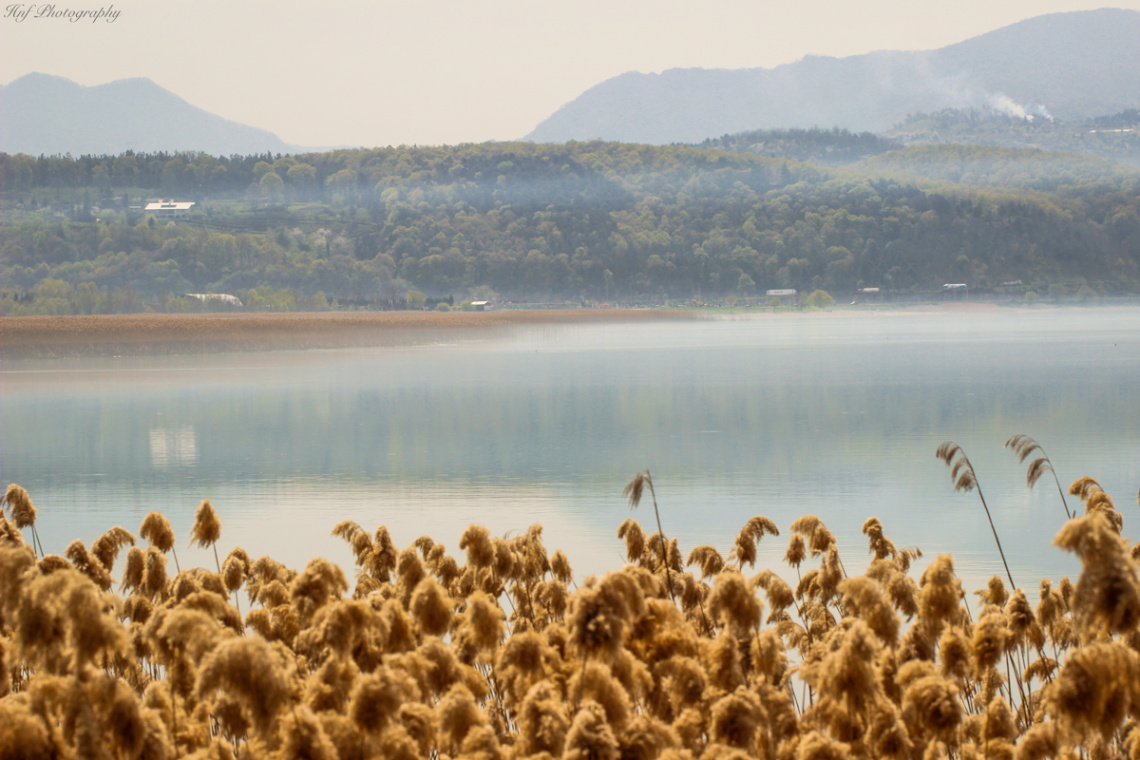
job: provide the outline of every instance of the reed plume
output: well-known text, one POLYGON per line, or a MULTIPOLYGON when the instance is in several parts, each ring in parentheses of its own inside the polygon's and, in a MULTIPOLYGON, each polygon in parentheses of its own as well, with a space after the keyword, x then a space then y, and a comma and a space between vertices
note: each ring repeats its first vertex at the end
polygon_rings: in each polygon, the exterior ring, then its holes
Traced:
POLYGON ((169 551, 173 554, 177 571, 180 572, 180 568, 174 548, 175 536, 169 521, 165 516, 158 512, 152 511, 146 515, 139 529, 139 535, 148 541, 151 546, 164 554, 169 551))
POLYGON ((64 553, 76 569, 88 576, 100 589, 105 591, 109 590, 113 582, 111 576, 106 567, 88 552, 82 541, 77 539, 69 544, 64 553))
POLYGON ((794 532, 789 540, 789 544, 785 554, 784 561, 798 570, 799 567, 806 558, 807 554, 806 544, 802 535, 794 532))
POLYGON ((627 562, 640 564, 644 562, 646 547, 646 540, 644 532, 639 523, 631 517, 622 522, 618 529, 617 537, 625 540, 627 562))
POLYGON ((954 574, 953 561, 951 555, 940 555, 922 574, 919 590, 919 622, 934 635, 937 635, 945 624, 955 624, 961 615, 960 606, 963 595, 960 582, 954 574))
POLYGON ((495 548, 488 530, 481 526, 471 525, 462 535, 459 544, 459 548, 466 551, 468 565, 477 570, 492 566, 495 560, 495 548))
POLYGON ((437 731, 441 748, 450 753, 458 753, 465 738, 474 728, 485 725, 486 719, 479 709, 470 690, 464 684, 455 684, 438 704, 438 714, 437 731))
POLYGON ((573 579, 573 572, 569 560, 561 550, 557 550, 551 557, 551 571, 555 578, 564 584, 571 583, 573 579))
POLYGON ((545 680, 535 684, 526 694, 518 714, 519 736, 517 747, 520 757, 531 757, 545 753, 553 757, 561 757, 570 723, 568 711, 551 684, 545 680))
POLYGON ((576 705, 584 701, 597 703, 603 708, 608 725, 618 732, 623 731, 630 716, 632 707, 630 696, 627 691, 616 677, 613 667, 605 666, 595 660, 585 664, 581 671, 573 676, 568 683, 567 690, 576 705))
POLYGON ((207 701, 219 692, 240 704, 254 729, 265 739, 271 736, 273 727, 283 707, 289 704, 293 674, 289 665, 278 656, 267 642, 258 638, 232 638, 218 645, 203 658, 197 675, 196 692, 198 699, 207 701))
POLYGON ((8 486, 0 500, 0 507, 6 507, 17 530, 22 530, 29 527, 32 529, 33 539, 38 550, 38 555, 42 557, 45 553, 36 531, 35 524, 38 511, 35 507, 27 491, 19 485, 13 483, 8 486))
POLYGON ((209 499, 204 499, 196 510, 195 515, 195 520, 191 529, 192 546, 196 545, 203 548, 209 546, 213 549, 218 573, 222 573, 221 564, 218 558, 216 543, 220 538, 221 530, 221 524, 211 504, 209 499))
POLYGON ((718 574, 709 599, 709 612, 713 619, 740 636, 746 636, 759 626, 762 610, 759 600, 743 577, 737 571, 727 571, 718 574))
POLYGON ((1126 717, 1140 705, 1137 684, 1140 677, 1140 659, 1135 652, 1119 642, 1096 643, 1081 649, 1070 656, 1058 675, 1054 688, 1048 692, 1047 709, 1061 725, 1083 739, 1095 734, 1108 741, 1120 727, 1126 717))
POLYGON ((436 636, 442 635, 451 627, 453 604, 445 589, 431 577, 424 577, 416 586, 411 598, 410 609, 421 630, 429 635, 436 636))
POLYGON ((718 700, 712 707, 710 722, 709 738, 711 742, 746 751, 753 748, 761 724, 767 717, 757 697, 744 687, 718 700))
POLYGON ((843 597, 844 608, 864 622, 885 645, 892 646, 897 642, 900 623, 897 616, 885 598, 878 584, 866 577, 844 579, 837 588, 843 597))
POLYGON ((666 538, 662 528, 652 479, 649 469, 645 469, 637 474, 623 489, 622 495, 628 499, 631 510, 639 506, 645 487, 648 486, 652 501, 660 539, 661 553, 665 566, 667 588, 671 599, 675 601, 670 566, 670 552, 666 545, 666 538))
POLYGON ((351 693, 349 715, 358 728, 367 733, 378 733, 384 730, 390 722, 397 718, 400 706, 414 693, 414 686, 408 678, 397 673, 388 668, 382 667, 374 672, 357 679, 351 693))
POLYGON ((1050 459, 1040 444, 1029 436, 1022 434, 1016 434, 1008 439, 1005 443, 1005 448, 1012 450, 1022 464, 1032 453, 1039 452, 1040 456, 1035 458, 1028 466, 1026 477, 1027 486, 1031 491, 1038 480, 1048 471, 1053 476, 1058 493, 1062 500, 1062 504, 1067 518, 1073 517, 1068 508, 1064 493, 1050 459))
POLYGON ((461 659, 469 663, 474 662, 478 656, 489 658, 491 654, 501 643, 506 633, 505 616, 501 609, 491 596, 477 590, 468 597, 466 609, 458 615, 455 632, 456 642, 461 651, 461 659))
POLYGON ((730 560, 737 560, 737 569, 742 571, 744 563, 754 567, 757 555, 757 547, 764 535, 779 536, 779 531, 775 524, 768 518, 761 516, 757 516, 750 519, 742 529, 735 540, 733 549, 730 555, 730 560))
POLYGON ((564 751, 562 756, 563 760, 619 760, 620 756, 619 744, 612 728, 607 722, 604 708, 596 702, 586 701, 580 705, 567 734, 564 751))
POLYGON ((1093 639, 1099 634, 1130 633, 1140 624, 1140 580, 1136 566, 1124 542, 1103 513, 1093 512, 1083 517, 1070 520, 1055 537, 1054 544, 1063 549, 1074 552, 1081 558, 1082 570, 1075 591, 1072 610, 1077 623, 1086 638, 1093 639))
POLYGON ((100 536, 92 545, 91 552, 108 572, 112 571, 119 552, 123 547, 129 545, 133 547, 135 543, 135 537, 120 526, 115 526, 100 536))
POLYGON ((865 521, 861 529, 864 535, 868 536, 871 554, 878 560, 893 558, 898 554, 893 542, 885 537, 881 523, 875 516, 865 521))

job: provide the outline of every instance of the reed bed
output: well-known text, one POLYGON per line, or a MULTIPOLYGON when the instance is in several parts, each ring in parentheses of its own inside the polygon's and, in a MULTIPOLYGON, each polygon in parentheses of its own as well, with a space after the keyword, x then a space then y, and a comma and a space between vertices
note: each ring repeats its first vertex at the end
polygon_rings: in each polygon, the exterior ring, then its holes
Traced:
POLYGON ((264 314, 147 314, 23 317, 0 318, 0 359, 75 357, 107 355, 144 355, 263 350, 405 345, 460 338, 481 331, 508 328, 512 326, 641 321, 696 318, 693 312, 639 309, 578 309, 570 310, 513 310, 482 312, 336 312, 264 314))
POLYGON ((6 758, 187 758, 544 760, 829 760, 841 758, 1140 758, 1140 581, 1133 547, 1120 534, 1122 520, 1111 498, 1089 477, 1071 485, 1084 513, 1059 524, 1055 545, 1080 556, 1083 568, 1078 580, 1040 581, 1036 605, 997 576, 973 595, 964 590, 948 554, 928 561, 918 549, 896 547, 877 518, 866 520, 867 558, 841 560, 834 536, 821 519, 808 515, 781 529, 763 516, 749 519, 726 551, 702 545, 686 553, 662 531, 649 471, 638 475, 626 490, 632 506, 652 495, 658 531, 648 534, 632 516, 618 530, 628 562, 623 568, 576 583, 568 557, 546 549, 541 525, 504 539, 472 524, 452 552, 426 535, 399 549, 387 530, 342 521, 331 529, 353 549, 354 574, 318 557, 299 569, 223 545, 223 515, 203 501, 189 540, 215 551, 215 568, 171 569, 177 538, 162 514, 148 514, 136 534, 115 526, 88 546, 75 540, 61 556, 42 554, 35 531, 36 509, 28 492, 14 484, 4 493, 0 532, 0 756, 6 758), (759 542, 786 541, 785 568, 756 568, 759 542))

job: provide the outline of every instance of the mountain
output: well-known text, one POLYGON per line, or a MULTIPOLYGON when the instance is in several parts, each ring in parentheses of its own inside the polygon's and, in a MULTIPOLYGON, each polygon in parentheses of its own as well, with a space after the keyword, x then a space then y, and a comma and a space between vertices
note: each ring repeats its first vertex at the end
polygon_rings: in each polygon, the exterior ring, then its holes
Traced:
POLYGON ((144 78, 124 79, 89 88, 63 78, 32 72, 0 88, 0 151, 11 153, 44 154, 117 154, 129 150, 144 152, 202 151, 215 155, 291 152, 295 149, 270 132, 225 119, 190 104, 175 94, 144 78))
POLYGON ((625 73, 594 86, 547 118, 523 139, 537 142, 600 139, 657 144, 692 143, 725 134, 761 129, 838 127, 854 131, 882 132, 912 114, 952 108, 991 107, 1019 116, 1030 114, 1077 120, 1140 107, 1140 10, 1102 9, 1039 16, 933 51, 882 51, 842 58, 811 56, 776 68, 727 70, 671 69, 659 74, 625 73))

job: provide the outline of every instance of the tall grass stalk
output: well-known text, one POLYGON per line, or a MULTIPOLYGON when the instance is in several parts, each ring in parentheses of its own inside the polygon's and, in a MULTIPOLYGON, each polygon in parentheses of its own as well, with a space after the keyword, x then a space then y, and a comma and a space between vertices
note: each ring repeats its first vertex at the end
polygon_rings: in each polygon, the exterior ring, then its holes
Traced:
POLYGON ((631 509, 638 507, 642 497, 644 486, 648 486, 652 499, 661 545, 662 557, 666 573, 667 586, 671 600, 676 603, 669 564, 669 550, 661 524, 658 505, 656 500, 654 487, 649 469, 647 468, 636 475, 626 486, 623 490, 622 495, 628 498, 631 509))
POLYGON ((980 486, 977 481, 973 467, 965 453, 959 446, 951 441, 944 441, 936 451, 936 456, 944 461, 951 470, 951 478, 954 483, 954 490, 968 492, 976 488, 992 532, 1008 578, 1013 589, 1019 588, 1012 577, 1002 546, 980 486))

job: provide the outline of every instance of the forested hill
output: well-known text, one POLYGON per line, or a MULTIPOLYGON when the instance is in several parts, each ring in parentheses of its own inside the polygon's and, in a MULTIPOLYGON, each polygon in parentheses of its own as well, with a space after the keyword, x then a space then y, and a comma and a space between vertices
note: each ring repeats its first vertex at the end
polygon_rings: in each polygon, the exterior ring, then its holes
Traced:
POLYGON ((947 109, 933 113, 912 115, 884 134, 884 138, 898 144, 947 144, 986 145, 1011 148, 1034 148, 1051 151, 1081 153, 1140 166, 1140 110, 1132 108, 1114 114, 1081 120, 1063 120, 1006 113, 990 109, 947 109))
POLYGON ((537 300, 554 297, 602 301, 695 298, 762 298, 766 288, 826 289, 840 295, 870 285, 902 292, 929 291, 950 280, 982 289, 1017 279, 1041 291, 1073 289, 1085 283, 1101 294, 1140 292, 1140 183, 1131 171, 1083 169, 1070 157, 1020 151, 988 156, 930 150, 887 153, 856 168, 831 169, 793 161, 705 149, 592 142, 555 146, 518 143, 344 151, 277 158, 270 156, 219 158, 198 154, 35 159, 0 155, 3 224, 0 228, 0 287, 15 295, 32 292, 41 306, 83 288, 93 309, 101 308, 97 295, 123 291, 137 302, 190 292, 245 292, 258 287, 351 301, 400 300, 409 288, 459 299, 477 292, 537 300), (169 222, 151 219, 136 210, 145 197, 196 200, 190 220, 169 222), (976 178, 989 161, 1007 184, 981 187, 955 183, 945 167, 957 161, 976 178), (1063 179, 1047 185, 1040 178, 1057 174, 1063 179))
POLYGON ((1069 153, 1053 153, 1035 149, 1018 149, 981 146, 945 145, 923 145, 882 153, 852 165, 852 169, 866 175, 915 180, 922 178, 943 182, 995 188, 1054 191, 1064 189, 1068 192, 1093 192, 1098 183, 1107 182, 1115 187, 1119 182, 1136 181, 1140 176, 1140 168, 1117 164, 1105 159, 1069 153))
POLYGON ((858 133, 834 128, 830 130, 813 129, 754 130, 702 141, 697 147, 747 153, 774 158, 785 158, 828 166, 840 166, 853 163, 862 159, 902 147, 902 142, 866 132, 858 133))
POLYGON ((836 128, 828 130, 814 129, 753 130, 702 141, 697 147, 748 153, 766 157, 786 158, 829 166, 842 166, 907 146, 920 145, 965 146, 986 146, 1082 154, 1140 167, 1140 110, 1131 109, 1112 115, 1077 121, 1067 121, 1012 114, 988 108, 975 109, 948 109, 934 113, 913 115, 883 134, 856 133, 836 128))

